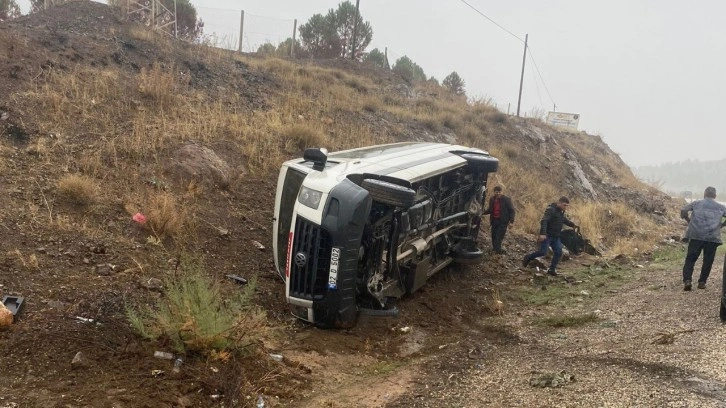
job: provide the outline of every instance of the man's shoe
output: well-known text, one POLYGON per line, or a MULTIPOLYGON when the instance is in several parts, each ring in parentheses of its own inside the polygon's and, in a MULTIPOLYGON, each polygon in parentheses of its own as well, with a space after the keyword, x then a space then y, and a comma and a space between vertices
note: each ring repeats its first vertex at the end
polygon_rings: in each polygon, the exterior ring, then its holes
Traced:
POLYGON ((547 273, 548 275, 553 276, 559 276, 559 274, 554 270, 548 270, 547 273))
POLYGON ((692 287, 691 281, 685 281, 683 290, 686 291, 691 291, 692 287))
POLYGON ((705 289, 706 287, 706 283, 704 282, 698 282, 697 288, 700 289, 705 289))
POLYGON ((530 259, 526 256, 525 256, 522 261, 522 266, 526 268, 528 265, 530 261, 530 259))

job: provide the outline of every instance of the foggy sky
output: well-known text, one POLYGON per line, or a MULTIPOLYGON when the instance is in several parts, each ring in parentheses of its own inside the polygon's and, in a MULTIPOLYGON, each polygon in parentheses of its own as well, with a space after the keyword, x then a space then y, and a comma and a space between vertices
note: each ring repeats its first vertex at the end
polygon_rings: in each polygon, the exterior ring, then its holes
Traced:
MULTIPOLYGON (((522 40, 529 33, 529 46, 544 83, 539 78, 531 58, 527 57, 521 114, 553 110, 553 99, 558 111, 581 114, 580 129, 603 136, 606 143, 631 166, 646 165, 690 159, 714 160, 726 157, 717 143, 722 128, 720 95, 726 84, 726 76, 720 72, 726 55, 726 25, 720 22, 726 14, 726 2, 713 0, 695 2, 619 0, 608 1, 542 0, 499 1, 465 0, 522 40)), ((388 47, 390 62, 406 54, 429 75, 441 80, 452 71, 457 71, 466 82, 468 96, 491 99, 503 111, 516 112, 523 46, 521 41, 478 14, 460 0, 360 0, 361 14, 373 27, 373 40, 368 49, 388 47)), ((239 35, 239 9, 246 10, 244 51, 254 50, 265 41, 280 42, 291 35, 293 18, 301 25, 313 15, 337 6, 339 0, 192 0, 205 24, 205 33, 215 33, 234 49, 239 35)))

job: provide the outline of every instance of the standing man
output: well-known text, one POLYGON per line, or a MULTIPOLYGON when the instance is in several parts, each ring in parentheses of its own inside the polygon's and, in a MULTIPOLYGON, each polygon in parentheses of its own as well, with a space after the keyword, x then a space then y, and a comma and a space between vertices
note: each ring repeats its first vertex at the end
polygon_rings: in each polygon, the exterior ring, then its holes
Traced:
POLYGON ((707 186, 704 193, 704 199, 691 202, 682 208, 680 212, 681 217, 688 222, 686 236, 689 240, 688 248, 682 273, 683 277, 684 291, 690 291, 692 287, 692 276, 695 263, 703 251, 703 261, 698 282, 698 289, 705 289, 718 246, 722 244, 721 235, 721 228, 725 225, 722 220, 726 215, 726 207, 716 201, 716 188, 707 186))
POLYGON ((565 212, 569 206, 569 199, 563 195, 556 203, 551 203, 546 209, 540 223, 540 229, 538 239, 540 245, 539 250, 530 254, 525 256, 523 260, 523 266, 526 267, 533 258, 547 255, 548 246, 553 248, 553 257, 549 268, 547 274, 553 276, 558 276, 556 269, 562 255, 562 245, 560 237, 563 224, 575 228, 579 227, 566 217, 565 212))
POLYGON ((506 253, 502 248, 502 243, 508 229, 512 227, 515 219, 515 210, 510 197, 503 195, 501 186, 496 186, 493 190, 493 195, 490 199, 488 208, 484 211, 483 215, 490 214, 491 237, 493 249, 496 254, 502 254, 506 253))

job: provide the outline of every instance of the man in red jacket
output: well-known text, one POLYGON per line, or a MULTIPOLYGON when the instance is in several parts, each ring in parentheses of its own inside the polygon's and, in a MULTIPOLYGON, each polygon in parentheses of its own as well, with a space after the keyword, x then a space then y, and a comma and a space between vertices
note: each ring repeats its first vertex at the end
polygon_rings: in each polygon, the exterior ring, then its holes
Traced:
POLYGON ((483 214, 490 214, 490 220, 493 251, 498 254, 502 254, 506 253, 502 248, 502 243, 508 229, 513 225, 515 218, 515 210, 510 197, 503 195, 501 186, 496 186, 493 190, 493 195, 489 201, 489 207, 485 210, 483 214))

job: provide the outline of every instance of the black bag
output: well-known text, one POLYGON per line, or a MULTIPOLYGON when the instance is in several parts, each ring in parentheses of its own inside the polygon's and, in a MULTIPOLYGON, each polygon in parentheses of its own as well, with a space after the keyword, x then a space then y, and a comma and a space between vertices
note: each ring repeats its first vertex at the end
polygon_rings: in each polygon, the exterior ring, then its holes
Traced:
POLYGON ((569 251, 576 255, 584 252, 591 255, 601 256, 600 251, 592 245, 590 241, 581 235, 579 228, 574 229, 567 229, 562 231, 561 236, 561 242, 569 251))
POLYGON ((580 234, 579 230, 573 229, 566 229, 561 232, 561 241, 564 246, 572 253, 576 255, 582 253, 585 249, 585 241, 584 237, 580 234))

